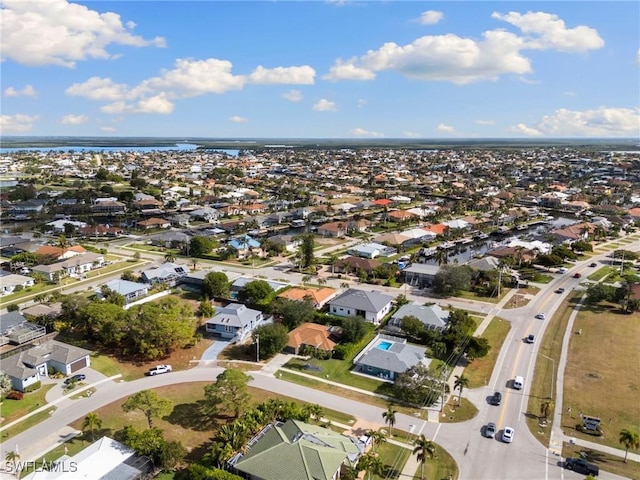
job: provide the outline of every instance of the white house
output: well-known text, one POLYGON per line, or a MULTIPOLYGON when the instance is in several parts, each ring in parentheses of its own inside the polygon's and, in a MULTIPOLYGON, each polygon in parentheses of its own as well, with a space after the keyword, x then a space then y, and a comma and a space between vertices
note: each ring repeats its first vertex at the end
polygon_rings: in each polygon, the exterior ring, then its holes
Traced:
POLYGON ((393 297, 374 291, 366 291, 354 289, 349 289, 329 302, 329 313, 342 317, 357 316, 363 317, 367 321, 378 325, 384 317, 391 311, 393 297))

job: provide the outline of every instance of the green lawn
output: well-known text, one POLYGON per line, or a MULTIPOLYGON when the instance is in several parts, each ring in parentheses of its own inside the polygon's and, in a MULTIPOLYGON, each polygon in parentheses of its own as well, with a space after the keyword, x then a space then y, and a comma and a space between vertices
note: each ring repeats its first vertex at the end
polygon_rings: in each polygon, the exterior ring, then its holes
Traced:
POLYGON ((456 463, 452 456, 443 448, 436 443, 435 455, 435 459, 427 459, 424 465, 424 477, 421 476, 421 469, 419 466, 414 475, 413 480, 421 480, 421 478, 429 479, 442 480, 446 479, 457 480, 458 478, 459 471, 456 463))
POLYGON ((487 339, 491 348, 487 356, 471 361, 464 370, 464 374, 469 380, 469 388, 476 388, 487 385, 495 366, 496 361, 506 337, 511 329, 511 323, 495 316, 481 336, 487 339))
POLYGON ((479 410, 468 400, 463 396, 459 406, 458 403, 458 396, 454 394, 449 399, 443 410, 440 414, 440 423, 456 423, 469 420, 475 417, 479 410))
POLYGON ((11 427, 1 432, 0 437, 3 442, 24 431, 25 431, 49 417, 56 409, 56 407, 52 407, 44 411, 39 413, 31 416, 11 427))
POLYGON ((45 396, 48 391, 55 386, 53 383, 49 385, 44 385, 36 391, 24 394, 23 400, 18 400, 4 399, 1 407, 3 420, 3 424, 7 424, 46 404, 45 396))
POLYGON ((382 476, 375 475, 371 477, 376 480, 394 480, 400 478, 400 475, 405 464, 411 453, 410 449, 386 442, 376 447, 376 452, 385 466, 384 475, 382 476))
MULTIPOLYGON (((82 436, 77 436, 58 446, 45 454, 42 458, 35 460, 35 466, 39 469, 42 465, 42 461, 43 459, 49 464, 64 455, 65 455, 65 446, 67 450, 66 455, 72 456, 78 453, 89 445, 91 441, 91 437, 85 440, 82 436)), ((22 478, 34 471, 33 464, 28 468, 24 469, 21 473, 20 478, 22 478)))

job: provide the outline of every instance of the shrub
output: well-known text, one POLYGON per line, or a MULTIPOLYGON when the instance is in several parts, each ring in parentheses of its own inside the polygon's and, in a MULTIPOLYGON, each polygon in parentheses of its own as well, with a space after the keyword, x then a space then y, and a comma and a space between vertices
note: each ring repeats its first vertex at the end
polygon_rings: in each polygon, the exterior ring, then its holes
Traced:
POLYGON ((38 390, 40 387, 41 389, 41 381, 38 381, 34 383, 25 388, 25 393, 29 393, 38 390))
POLYGON ((22 392, 16 391, 12 391, 8 393, 6 397, 7 399, 18 400, 22 400, 24 395, 22 392))

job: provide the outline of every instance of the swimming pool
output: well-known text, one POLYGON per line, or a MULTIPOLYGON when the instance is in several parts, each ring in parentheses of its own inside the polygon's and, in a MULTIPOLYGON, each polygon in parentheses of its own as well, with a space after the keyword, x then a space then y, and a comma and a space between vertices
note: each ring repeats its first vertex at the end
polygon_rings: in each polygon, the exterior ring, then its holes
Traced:
POLYGON ((377 348, 381 349, 382 350, 388 350, 391 348, 392 344, 392 342, 382 341, 378 343, 377 348))

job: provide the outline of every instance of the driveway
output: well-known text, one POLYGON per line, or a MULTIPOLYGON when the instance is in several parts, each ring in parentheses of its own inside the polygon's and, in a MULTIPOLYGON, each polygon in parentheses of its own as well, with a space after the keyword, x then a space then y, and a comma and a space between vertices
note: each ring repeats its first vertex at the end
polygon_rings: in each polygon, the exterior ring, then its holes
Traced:
MULTIPOLYGON (((74 393, 71 391, 66 391, 64 388, 64 382, 68 377, 60 379, 48 379, 42 382, 45 384, 55 383, 54 387, 52 388, 46 393, 45 398, 48 403, 53 402, 68 394, 74 393)), ((86 375, 86 380, 80 382, 81 386, 97 383, 107 378, 105 375, 91 368, 85 368, 75 373, 86 375)), ((73 390, 77 390, 77 388, 73 390)))
POLYGON ((201 361, 216 361, 218 356, 222 350, 232 343, 228 340, 215 340, 213 344, 208 348, 204 352, 201 357, 201 361))

